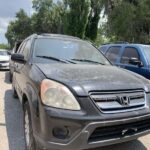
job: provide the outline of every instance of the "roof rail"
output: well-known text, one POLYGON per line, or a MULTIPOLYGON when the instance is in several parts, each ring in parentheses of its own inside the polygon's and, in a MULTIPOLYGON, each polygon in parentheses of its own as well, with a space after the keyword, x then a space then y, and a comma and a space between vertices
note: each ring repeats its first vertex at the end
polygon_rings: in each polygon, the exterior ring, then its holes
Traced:
POLYGON ((123 41, 118 41, 113 44, 129 44, 129 42, 123 41))
POLYGON ((104 43, 100 45, 106 45, 111 44, 113 43, 104 43))
POLYGON ((100 44, 102 45, 115 44, 129 44, 129 42, 119 41, 115 41, 117 42, 106 43, 100 44))
POLYGON ((42 33, 38 35, 46 36, 57 37, 70 38, 68 37, 75 39, 80 39, 80 38, 68 35, 58 34, 54 34, 46 33, 42 33))

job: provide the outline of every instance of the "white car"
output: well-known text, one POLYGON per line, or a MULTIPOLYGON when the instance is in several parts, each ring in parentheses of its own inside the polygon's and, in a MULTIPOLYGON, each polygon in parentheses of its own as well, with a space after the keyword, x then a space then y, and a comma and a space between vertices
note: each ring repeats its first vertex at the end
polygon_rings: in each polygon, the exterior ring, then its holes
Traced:
POLYGON ((9 69, 9 65, 10 53, 6 50, 0 49, 0 69, 9 69))

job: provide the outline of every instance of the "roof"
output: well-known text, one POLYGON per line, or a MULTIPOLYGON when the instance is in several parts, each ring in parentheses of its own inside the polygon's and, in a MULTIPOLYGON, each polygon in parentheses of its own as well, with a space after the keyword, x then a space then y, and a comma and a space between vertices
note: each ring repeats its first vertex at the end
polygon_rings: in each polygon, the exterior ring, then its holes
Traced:
POLYGON ((49 38, 47 37, 54 38, 58 38, 65 39, 69 39, 82 40, 80 38, 72 36, 60 34, 51 34, 47 33, 44 33, 40 34, 32 34, 31 36, 27 37, 27 39, 30 38, 36 38, 34 37, 40 38, 44 37, 49 38))
POLYGON ((107 46, 105 47, 110 46, 149 46, 145 44, 129 43, 119 43, 121 44, 115 43, 108 43, 110 44, 105 44, 100 46, 100 47, 104 47, 107 46))
POLYGON ((0 51, 9 51, 6 49, 0 49, 0 51))
POLYGON ((54 34, 44 33, 39 35, 43 36, 54 37, 66 38, 79 39, 80 39, 80 38, 68 35, 58 34, 54 34))

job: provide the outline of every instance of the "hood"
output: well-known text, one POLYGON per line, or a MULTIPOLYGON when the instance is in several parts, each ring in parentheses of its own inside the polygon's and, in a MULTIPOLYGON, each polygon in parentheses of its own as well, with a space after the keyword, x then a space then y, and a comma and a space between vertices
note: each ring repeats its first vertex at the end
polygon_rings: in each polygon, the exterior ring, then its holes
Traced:
POLYGON ((36 64, 39 69, 44 73, 46 77, 50 79, 55 80, 64 84, 73 89, 78 95, 83 96, 87 95, 90 91, 101 91, 120 90, 142 89, 147 90, 146 88, 147 80, 141 77, 134 74, 130 73, 125 70, 112 66, 95 65, 67 64, 36 64))
POLYGON ((10 56, 5 55, 7 56, 1 55, 0 56, 0 61, 9 61, 10 57, 10 56))

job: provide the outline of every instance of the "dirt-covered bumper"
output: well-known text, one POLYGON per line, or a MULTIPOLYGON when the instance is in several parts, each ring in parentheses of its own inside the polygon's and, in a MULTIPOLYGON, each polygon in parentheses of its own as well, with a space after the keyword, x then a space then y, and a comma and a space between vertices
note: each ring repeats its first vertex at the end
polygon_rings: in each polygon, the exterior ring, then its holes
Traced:
MULTIPOLYGON (((96 122, 94 121, 89 123, 75 136, 69 141, 65 143, 59 142, 59 140, 56 142, 50 141, 52 140, 46 141, 44 140, 40 137, 36 135, 35 136, 37 143, 42 147, 48 149, 68 150, 77 150, 93 148, 120 143, 136 139, 140 137, 150 133, 150 115, 146 115, 144 116, 131 118, 129 119, 116 120, 110 121, 100 121, 96 122)), ((70 126, 75 125, 70 122, 70 126)))

